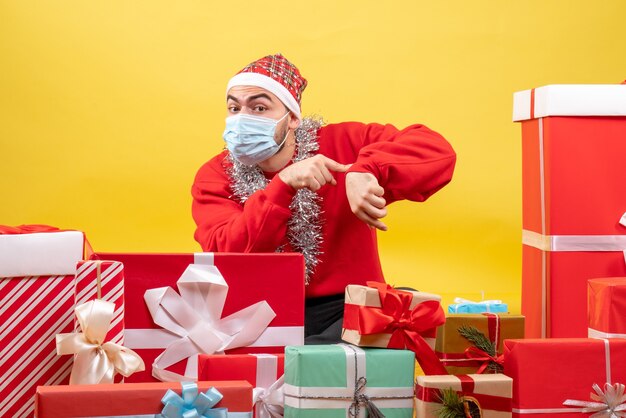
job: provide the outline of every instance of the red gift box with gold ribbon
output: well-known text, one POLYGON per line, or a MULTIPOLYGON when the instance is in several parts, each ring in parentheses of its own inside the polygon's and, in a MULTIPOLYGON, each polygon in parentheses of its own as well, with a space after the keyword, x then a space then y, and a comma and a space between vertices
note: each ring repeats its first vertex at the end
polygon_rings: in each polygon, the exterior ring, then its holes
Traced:
POLYGON ((367 282, 368 286, 350 285, 346 287, 342 339, 357 346, 408 349, 413 351, 424 372, 428 374, 448 374, 433 351, 438 326, 444 323, 445 315, 441 307, 440 296, 423 292, 398 290, 386 284, 377 282, 367 282))

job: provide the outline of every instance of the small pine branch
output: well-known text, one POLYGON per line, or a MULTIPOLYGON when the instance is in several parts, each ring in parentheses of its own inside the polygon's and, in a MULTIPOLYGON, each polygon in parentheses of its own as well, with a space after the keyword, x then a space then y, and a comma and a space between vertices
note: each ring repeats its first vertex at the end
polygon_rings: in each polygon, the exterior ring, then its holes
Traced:
POLYGON ((484 351, 492 356, 496 356, 495 344, 488 339, 485 335, 476 328, 472 326, 465 325, 461 325, 458 330, 459 333, 471 343, 478 348, 484 351))
POLYGON ((463 398, 459 396, 455 390, 451 388, 445 389, 440 389, 440 402, 443 406, 437 411, 439 418, 465 418, 465 414, 463 402, 463 398))
MULTIPOLYGON (((496 351, 495 344, 491 341, 481 332, 476 327, 465 325, 461 325, 457 331, 472 344, 490 355, 494 357, 497 355, 496 351)), ((487 370, 492 373, 500 373, 503 369, 501 365, 493 361, 490 361, 487 370)))

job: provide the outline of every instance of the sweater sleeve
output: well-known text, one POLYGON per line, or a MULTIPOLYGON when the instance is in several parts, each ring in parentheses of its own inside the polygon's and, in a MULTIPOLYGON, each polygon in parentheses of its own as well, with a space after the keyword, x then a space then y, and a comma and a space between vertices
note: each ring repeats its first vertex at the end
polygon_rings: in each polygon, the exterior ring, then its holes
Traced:
POLYGON ((366 124, 351 122, 334 126, 344 125, 345 132, 335 133, 349 140, 358 157, 348 172, 368 172, 374 175, 385 190, 385 198, 388 203, 399 200, 423 201, 450 182, 456 161, 456 155, 450 144, 442 136, 422 125, 412 125, 400 131, 392 125, 366 124))
POLYGON ((252 194, 243 205, 233 199, 228 177, 214 159, 203 166, 196 176, 192 189, 192 212, 197 228, 194 236, 204 251, 225 252, 272 252, 285 241, 287 222, 291 214, 289 206, 295 191, 276 176, 269 182, 267 187, 252 194))

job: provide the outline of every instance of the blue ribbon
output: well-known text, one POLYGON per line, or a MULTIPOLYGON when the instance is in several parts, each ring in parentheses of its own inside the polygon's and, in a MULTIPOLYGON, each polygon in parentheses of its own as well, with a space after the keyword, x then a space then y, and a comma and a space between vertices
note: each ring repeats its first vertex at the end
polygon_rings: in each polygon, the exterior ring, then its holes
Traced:
POLYGON ((182 397, 172 390, 168 390, 161 401, 165 405, 161 413, 164 418, 228 418, 228 408, 213 408, 224 396, 216 389, 213 386, 204 393, 198 393, 198 387, 196 383, 190 382, 182 382, 182 397))

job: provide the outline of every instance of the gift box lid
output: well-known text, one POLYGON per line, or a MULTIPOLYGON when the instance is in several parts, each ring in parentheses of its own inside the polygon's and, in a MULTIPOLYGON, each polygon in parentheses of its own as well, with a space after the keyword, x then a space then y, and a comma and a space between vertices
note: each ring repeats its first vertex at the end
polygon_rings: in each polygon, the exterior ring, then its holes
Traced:
POLYGON ((83 259, 85 241, 83 232, 77 231, 52 231, 50 232, 43 232, 12 234, 0 234, 0 277, 44 276, 63 275, 74 275, 77 262, 83 259))
POLYGON ((513 121, 520 121, 550 116, 626 116, 626 84, 610 84, 564 85, 549 85, 514 93, 513 121))

